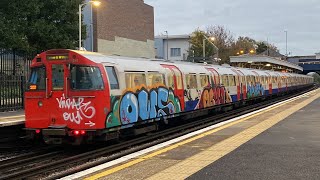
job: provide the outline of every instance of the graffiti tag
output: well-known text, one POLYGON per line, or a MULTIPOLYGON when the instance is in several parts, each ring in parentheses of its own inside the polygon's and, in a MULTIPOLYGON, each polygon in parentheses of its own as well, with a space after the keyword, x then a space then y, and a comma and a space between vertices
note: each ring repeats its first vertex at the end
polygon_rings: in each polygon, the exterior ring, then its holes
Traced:
POLYGON ((135 92, 129 91, 124 94, 121 99, 113 99, 113 111, 108 115, 107 120, 107 127, 114 126, 122 124, 122 125, 134 123, 140 120, 142 121, 150 119, 160 118, 164 118, 168 116, 172 115, 181 111, 180 101, 174 94, 172 90, 164 87, 152 88, 149 92, 147 89, 143 88, 135 92))
POLYGON ((94 117, 96 111, 94 107, 91 105, 91 101, 85 102, 84 103, 84 98, 78 98, 78 100, 74 99, 75 98, 69 99, 71 98, 65 98, 65 96, 63 93, 62 97, 56 99, 59 105, 59 108, 65 110, 65 111, 63 114, 63 119, 66 121, 75 122, 73 123, 80 124, 81 122, 81 120, 85 119, 83 118, 90 119, 93 117, 94 117))

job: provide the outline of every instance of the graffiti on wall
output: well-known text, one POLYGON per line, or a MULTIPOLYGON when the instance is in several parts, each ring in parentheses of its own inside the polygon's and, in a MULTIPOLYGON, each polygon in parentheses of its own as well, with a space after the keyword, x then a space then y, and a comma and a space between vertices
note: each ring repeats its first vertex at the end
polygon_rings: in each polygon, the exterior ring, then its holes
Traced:
POLYGON ((206 87, 202 92, 198 108, 206 108, 211 106, 223 104, 232 102, 232 99, 225 87, 221 86, 219 87, 206 87))
POLYGON ((168 117, 172 117, 176 113, 181 112, 181 108, 179 99, 174 94, 173 90, 165 87, 160 86, 149 90, 143 87, 135 91, 127 91, 120 97, 112 97, 111 99, 112 111, 108 115, 106 121, 106 128, 122 125, 130 124, 134 123, 138 121, 142 121, 150 119, 154 119, 168 117))
POLYGON ((189 111, 194 110, 196 109, 199 102, 199 98, 201 94, 201 91, 196 89, 186 89, 185 91, 184 89, 185 103, 185 111, 189 111))
POLYGON ((64 111, 62 116, 65 121, 68 121, 73 122, 79 125, 84 118, 89 119, 93 118, 95 115, 96 111, 94 107, 92 106, 91 101, 85 102, 85 99, 83 98, 77 98, 79 99, 71 98, 66 98, 64 94, 60 98, 56 98, 57 101, 60 109, 61 109, 64 111))
POLYGON ((248 83, 247 86, 247 98, 250 98, 248 99, 255 97, 264 95, 264 88, 262 84, 261 83, 257 83, 253 84, 254 83, 248 83))

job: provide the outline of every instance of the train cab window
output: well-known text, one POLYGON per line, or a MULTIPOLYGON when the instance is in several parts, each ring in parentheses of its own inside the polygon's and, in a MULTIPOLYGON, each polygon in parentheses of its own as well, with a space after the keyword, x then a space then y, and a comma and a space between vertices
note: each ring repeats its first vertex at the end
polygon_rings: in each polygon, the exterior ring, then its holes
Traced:
POLYGON ((88 66, 72 65, 71 68, 71 89, 76 90, 100 90, 104 88, 104 86, 100 69, 98 67, 88 66))
POLYGON ((205 87, 210 86, 209 76, 207 75, 200 75, 200 79, 201 87, 205 87))
POLYGON ((157 85, 161 85, 165 84, 164 81, 164 75, 159 73, 148 73, 147 76, 147 85, 150 86, 157 85))
POLYGON ((31 69, 31 72, 29 80, 28 90, 45 90, 46 86, 45 88, 46 71, 45 67, 36 67, 31 69))
POLYGON ((106 68, 105 66, 109 80, 110 85, 110 89, 119 89, 119 84, 116 72, 115 71, 114 67, 110 66, 106 66, 106 68))
POLYGON ((52 67, 52 89, 55 90, 63 90, 64 86, 64 66, 59 64, 53 64, 52 67))
POLYGON ((197 89, 197 79, 195 74, 187 74, 186 77, 186 81, 187 89, 197 89))
POLYGON ((146 85, 146 77, 144 73, 126 73, 125 75, 126 83, 126 87, 129 88, 133 88, 138 87, 144 85, 146 85))

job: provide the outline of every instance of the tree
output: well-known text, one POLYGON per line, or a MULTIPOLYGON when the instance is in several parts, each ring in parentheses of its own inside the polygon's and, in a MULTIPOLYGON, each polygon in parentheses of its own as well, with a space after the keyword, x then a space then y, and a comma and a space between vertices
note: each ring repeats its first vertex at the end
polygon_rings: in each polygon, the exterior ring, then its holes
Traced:
POLYGON ((221 58, 221 62, 219 63, 229 63, 230 58, 229 57, 231 54, 232 56, 232 47, 234 43, 234 39, 233 36, 229 30, 222 26, 208 26, 207 28, 207 32, 208 36, 216 38, 215 39, 215 41, 213 43, 218 47, 219 51, 219 58, 221 58))
POLYGON ((233 47, 233 53, 236 54, 246 54, 250 53, 251 49, 252 50, 254 51, 256 47, 256 41, 253 39, 249 37, 245 37, 239 36, 233 47))
POLYGON ((261 41, 257 43, 257 48, 256 50, 257 54, 260 54, 268 50, 268 49, 276 52, 279 52, 278 48, 275 46, 263 41, 261 41))
MULTIPOLYGON (((189 57, 203 57, 203 41, 205 38, 206 35, 208 38, 208 34, 205 33, 205 32, 198 29, 194 31, 191 36, 190 41, 189 41, 191 45, 189 49, 189 57)), ((215 54, 214 49, 212 45, 208 40, 205 40, 205 57, 211 57, 215 54)))
MULTIPOLYGON (((7 49, 12 49, 24 51, 40 51, 55 48, 69 48, 74 49, 78 43, 78 5, 84 1, 82 0, 30 0, 26 1, 22 0, 2 0, 0 3, 0 48, 7 49)), ((82 33, 84 38, 86 34, 84 24, 82 33)))

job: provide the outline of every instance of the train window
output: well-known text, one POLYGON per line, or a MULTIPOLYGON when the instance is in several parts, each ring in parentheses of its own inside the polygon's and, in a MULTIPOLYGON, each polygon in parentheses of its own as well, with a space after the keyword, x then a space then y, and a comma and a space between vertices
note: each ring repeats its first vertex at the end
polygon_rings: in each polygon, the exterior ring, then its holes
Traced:
POLYGON ((46 86, 45 88, 46 71, 45 67, 36 67, 31 69, 31 74, 30 74, 28 90, 45 90, 46 86))
POLYGON ((115 71, 114 67, 110 66, 106 66, 106 68, 105 66, 109 80, 111 90, 112 89, 119 89, 119 84, 116 72, 115 71))
POLYGON ((187 74, 186 77, 186 81, 187 89, 196 89, 197 87, 197 79, 195 74, 187 74))
POLYGON ((88 66, 72 65, 71 68, 71 88, 74 90, 100 90, 104 88, 104 86, 100 69, 98 67, 88 66))
POLYGON ((229 86, 228 80, 228 76, 226 75, 222 75, 222 82, 223 86, 229 86))
POLYGON ((228 78, 229 86, 235 86, 235 76, 231 75, 229 75, 228 78))
POLYGON ((62 90, 64 87, 64 66, 59 64, 53 64, 52 67, 52 89, 55 90, 62 90))
POLYGON ((200 77, 201 87, 205 87, 210 86, 209 77, 208 75, 200 75, 200 77))
POLYGON ((148 73, 147 76, 147 84, 148 86, 157 85, 161 85, 165 84, 164 81, 164 75, 159 73, 148 73))
POLYGON ((126 86, 128 88, 134 88, 138 86, 145 85, 146 85, 146 77, 144 73, 127 73, 125 74, 126 86))

